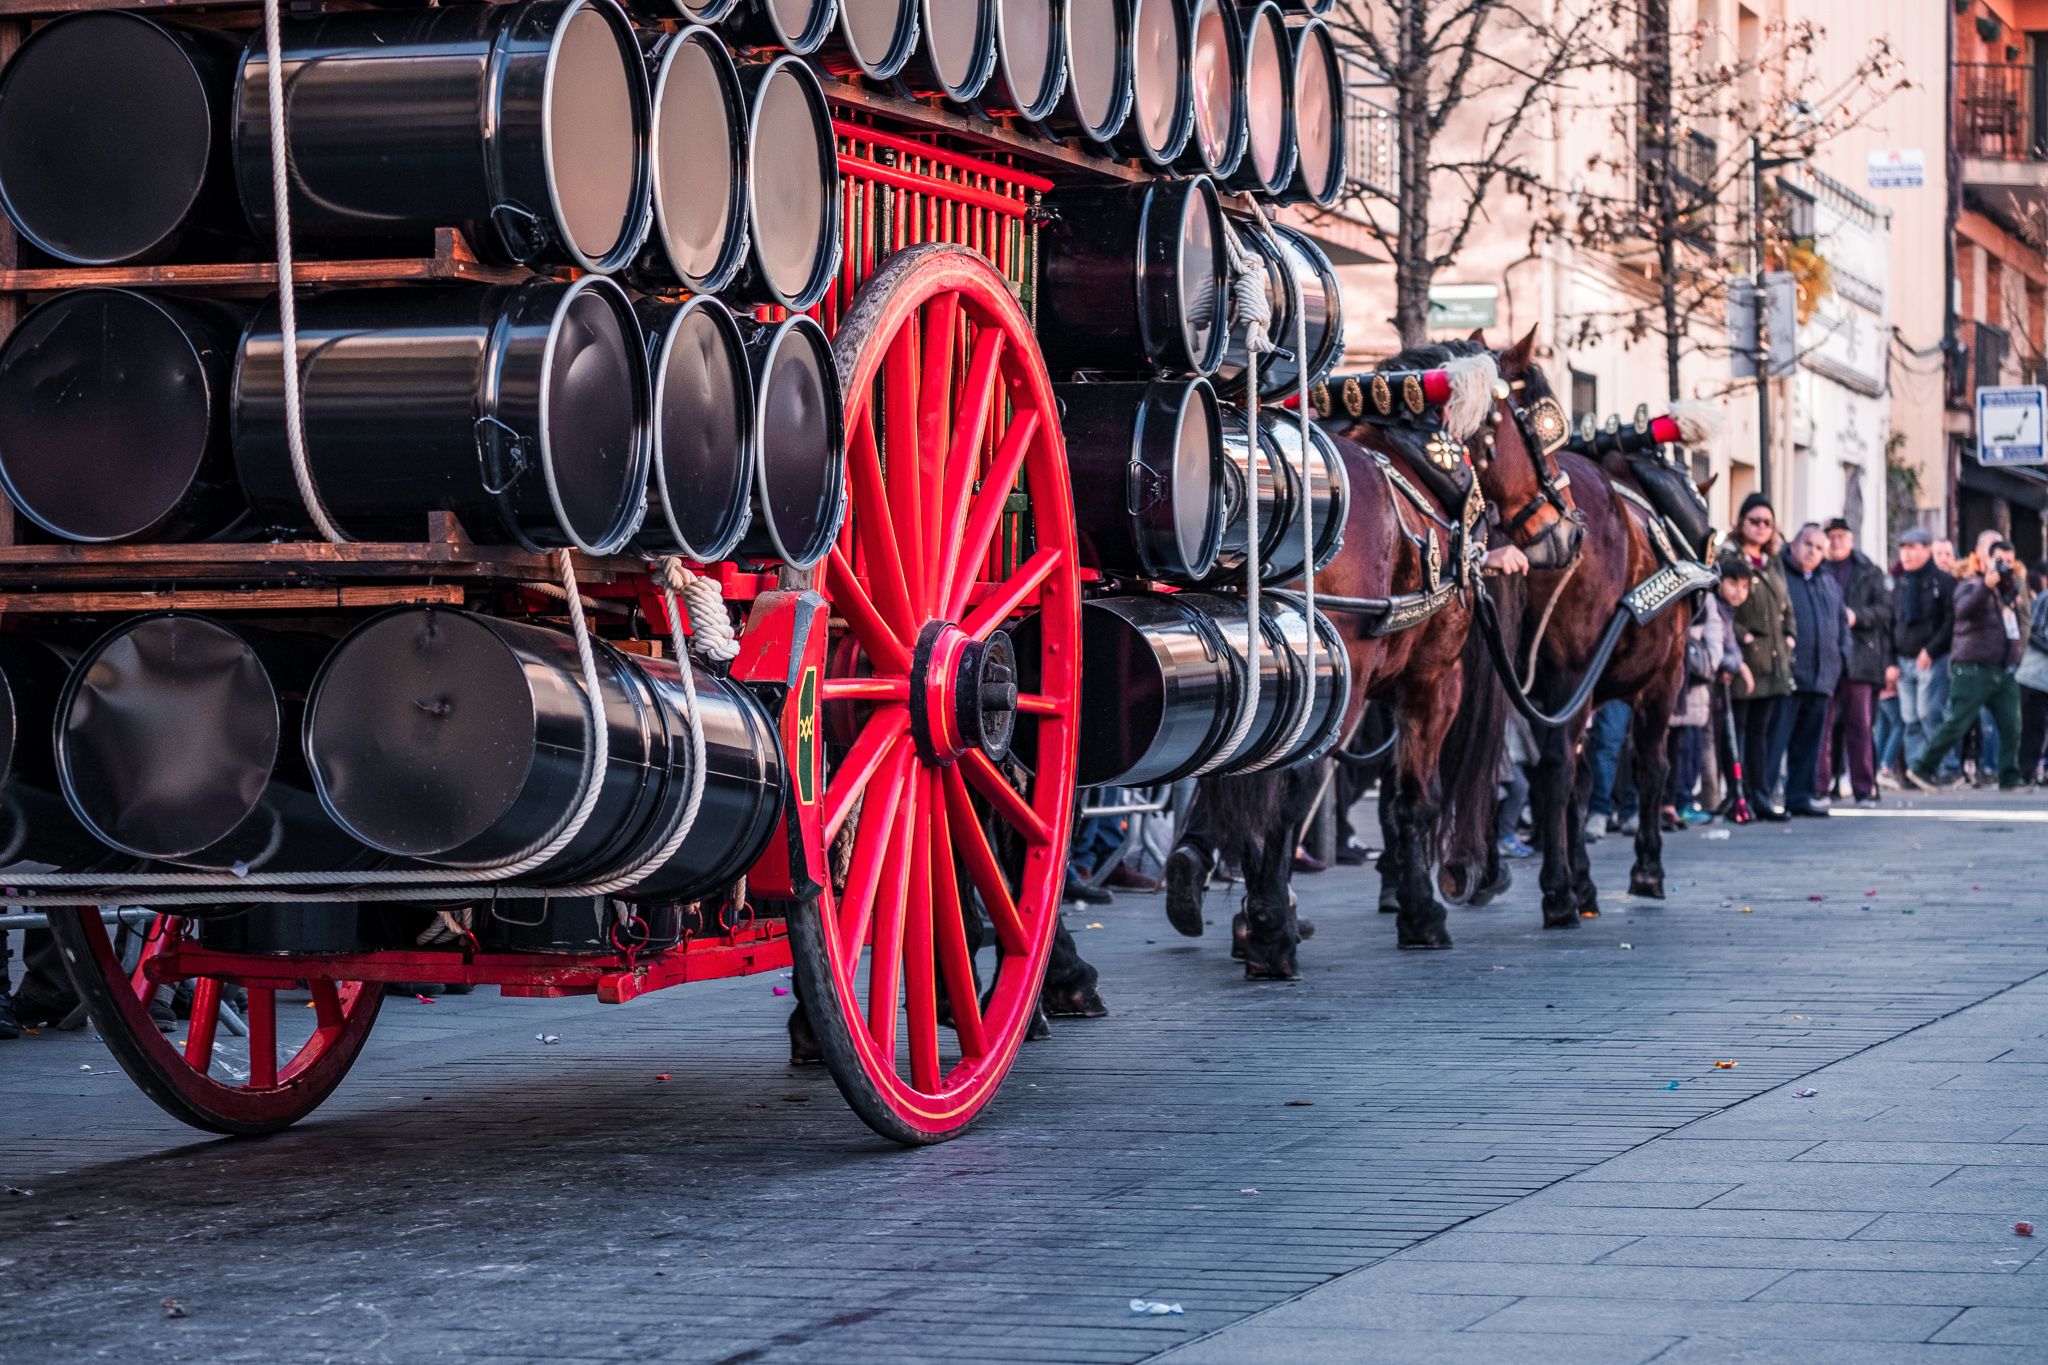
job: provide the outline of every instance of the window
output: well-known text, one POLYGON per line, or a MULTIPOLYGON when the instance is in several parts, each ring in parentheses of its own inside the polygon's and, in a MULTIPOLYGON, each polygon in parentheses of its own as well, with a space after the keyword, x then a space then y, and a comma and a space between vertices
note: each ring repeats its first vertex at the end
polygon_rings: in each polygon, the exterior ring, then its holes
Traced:
POLYGON ((1575 426, 1586 415, 1591 414, 1596 422, 1600 420, 1598 409, 1598 382, 1596 376, 1574 369, 1570 370, 1571 401, 1575 426))

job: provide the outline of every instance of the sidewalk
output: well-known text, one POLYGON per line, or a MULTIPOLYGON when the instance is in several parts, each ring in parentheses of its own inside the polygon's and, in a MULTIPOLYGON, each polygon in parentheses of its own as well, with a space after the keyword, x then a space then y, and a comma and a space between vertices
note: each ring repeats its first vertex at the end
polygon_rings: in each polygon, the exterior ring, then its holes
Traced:
POLYGON ((2048 1354, 2048 1129, 2048 976, 1698 1122, 1160 1359, 1182 1365, 1345 1359, 1381 1362, 1570 1362, 1574 1365, 1756 1361, 2020 1365, 2048 1354), (2043 1229, 2031 1240, 2012 1231, 2022 1218, 2043 1229))
MULTIPOLYGON (((1298 984, 1246 983, 1225 950, 1234 889, 1215 891, 1206 938, 1179 939, 1151 897, 1068 914, 1115 1013, 1025 1048, 999 1103, 970 1136, 911 1153, 870 1138, 818 1069, 788 1069, 777 979, 695 985, 623 1006, 476 997, 390 1001, 355 1074, 308 1124, 260 1143, 214 1141, 174 1123, 134 1090, 88 1033, 0 1044, 0 1183, 35 1193, 0 1197, 0 1363, 49 1365, 114 1357, 200 1363, 754 1361, 1136 1361, 1212 1333, 1207 1360, 1307 1329, 1284 1316, 1332 1305, 1349 1339, 1368 1326, 1342 1303, 1386 1301, 1382 1331, 1432 1330, 1493 1362, 1536 1358, 1543 1342, 1586 1359, 1739 1329, 1720 1318, 1652 1317, 1652 1289, 1739 1316, 1776 1303, 1772 1360, 1948 1358, 1914 1341, 1843 1346, 1855 1324, 1923 1337, 2002 1330, 1990 1310, 2048 1306, 2048 1277, 2000 1227, 2020 1216, 2048 1223, 2036 1170, 1989 1164, 2048 1152, 2040 984, 2012 990, 2048 968, 2048 799, 1953 797, 1886 815, 1672 837, 1668 903, 1607 898, 1608 915, 1573 932, 1542 931, 1531 867, 1501 904, 1454 914, 1455 952, 1398 953, 1371 875, 1348 869, 1300 880, 1304 912, 1319 923, 1298 984), (1839 1292, 1891 1243, 1916 1247, 1881 1306, 1845 1311, 1773 1296, 1839 1292), (1621 1324, 1538 1319, 1550 1296, 1623 1301, 1621 1324), (1899 1154, 1815 1143, 1973 1143, 1969 1151, 1899 1154), (1693 1245, 1739 1264, 1641 1262, 1693 1245), (1132 1297, 1181 1303, 1182 1315, 1132 1318, 1132 1297), (1936 1274, 1968 1277, 1970 1293, 1918 1287, 1936 1274), (1400 1296, 1478 1295, 1454 1308, 1400 1296)), ((1626 885, 1627 841, 1609 838, 1592 850, 1604 887, 1626 885)))

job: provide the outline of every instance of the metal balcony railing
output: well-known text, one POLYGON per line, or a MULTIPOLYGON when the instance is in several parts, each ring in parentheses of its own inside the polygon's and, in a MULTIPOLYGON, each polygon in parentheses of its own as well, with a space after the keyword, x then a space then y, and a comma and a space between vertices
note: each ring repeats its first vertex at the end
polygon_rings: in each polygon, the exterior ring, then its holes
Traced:
POLYGON ((2007 161, 2037 161, 2048 159, 2048 129, 2044 129, 2035 97, 2035 69, 2030 63, 1955 63, 1955 136, 1963 157, 2007 161))
POLYGON ((1388 90, 1385 75, 1360 53, 1346 48, 1341 51, 1346 77, 1346 137, 1347 179, 1352 193, 1399 201, 1399 147, 1394 109, 1374 96, 1388 90))

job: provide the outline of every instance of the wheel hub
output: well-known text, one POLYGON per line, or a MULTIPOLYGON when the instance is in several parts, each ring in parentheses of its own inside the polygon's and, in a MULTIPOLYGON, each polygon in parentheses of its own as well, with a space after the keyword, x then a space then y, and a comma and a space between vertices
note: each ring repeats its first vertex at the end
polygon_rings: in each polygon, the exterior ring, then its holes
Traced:
POLYGON ((1015 730, 1018 697, 1016 653, 1008 633, 996 629, 983 641, 975 641, 952 622, 932 621, 922 630, 913 658, 909 691, 911 732, 921 758, 930 765, 949 765, 976 748, 998 763, 1008 756, 1015 730))

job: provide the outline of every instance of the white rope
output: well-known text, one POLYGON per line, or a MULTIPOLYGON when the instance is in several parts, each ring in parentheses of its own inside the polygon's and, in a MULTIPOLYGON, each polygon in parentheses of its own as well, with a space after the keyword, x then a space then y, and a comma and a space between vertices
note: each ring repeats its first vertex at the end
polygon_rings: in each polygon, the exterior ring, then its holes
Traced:
MULTIPOLYGON (((1315 547, 1311 463, 1316 451, 1312 443, 1309 398, 1309 362, 1306 343, 1305 299, 1301 282, 1290 268, 1283 272, 1292 303, 1295 322, 1295 346, 1302 491, 1300 517, 1304 555, 1303 563, 1304 609, 1307 629, 1306 670, 1306 697, 1288 736, 1270 754, 1246 770, 1258 771, 1272 766, 1296 748, 1307 730, 1315 710, 1319 635, 1315 599, 1315 547)), ((1269 237, 1273 236, 1261 210, 1259 220, 1269 237)))
MULTIPOLYGON (((1258 512, 1258 464, 1262 454, 1260 436, 1260 357, 1275 349, 1270 334, 1272 307, 1262 286, 1263 264, 1239 241, 1235 228, 1226 220, 1222 238, 1233 276, 1232 293, 1241 317, 1246 318, 1246 385, 1249 440, 1245 502, 1246 542, 1247 671, 1245 689, 1233 727, 1216 752, 1190 775, 1199 779, 1229 761, 1241 747, 1253 723, 1259 699, 1262 629, 1259 607, 1259 585, 1262 572, 1258 512)), ((1273 469, 1276 488, 1280 482, 1281 470, 1273 469)))
POLYGON ((273 207, 277 256, 282 359, 283 396, 288 450, 297 490, 317 532, 329 543, 342 543, 348 539, 329 516, 314 484, 304 436, 293 278, 287 138, 281 48, 280 0, 264 0, 267 83, 273 207))

